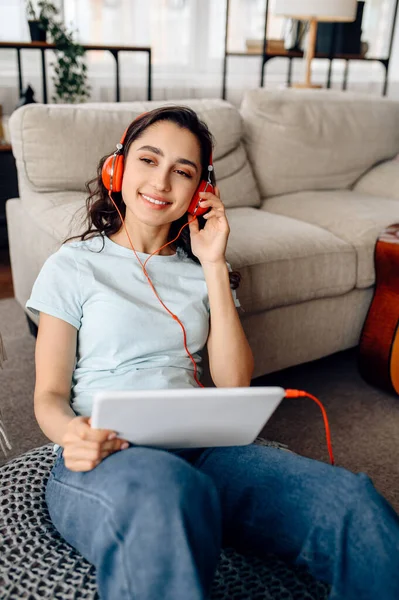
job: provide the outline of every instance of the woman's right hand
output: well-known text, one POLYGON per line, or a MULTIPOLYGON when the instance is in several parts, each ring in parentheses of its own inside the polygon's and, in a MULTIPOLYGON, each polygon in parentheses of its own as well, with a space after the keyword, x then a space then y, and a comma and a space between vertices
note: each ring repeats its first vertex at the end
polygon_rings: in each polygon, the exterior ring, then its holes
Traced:
POLYGON ((101 429, 93 429, 90 424, 90 417, 79 416, 72 419, 67 426, 67 430, 62 440, 64 462, 66 467, 73 471, 89 471, 96 467, 102 460, 112 453, 125 449, 129 447, 129 443, 125 440, 118 438, 115 432, 111 430, 101 429))

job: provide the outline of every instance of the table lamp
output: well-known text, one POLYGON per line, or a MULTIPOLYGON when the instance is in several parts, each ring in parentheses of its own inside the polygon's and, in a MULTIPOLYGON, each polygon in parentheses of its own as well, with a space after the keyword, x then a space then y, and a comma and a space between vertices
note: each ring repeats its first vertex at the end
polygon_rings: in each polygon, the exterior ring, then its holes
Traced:
POLYGON ((295 85, 295 87, 308 88, 316 88, 322 86, 312 85, 311 80, 311 64, 315 54, 318 21, 329 22, 351 22, 356 20, 357 0, 275 0, 274 5, 273 14, 277 16, 282 16, 310 22, 308 41, 306 52, 306 78, 304 83, 295 85))

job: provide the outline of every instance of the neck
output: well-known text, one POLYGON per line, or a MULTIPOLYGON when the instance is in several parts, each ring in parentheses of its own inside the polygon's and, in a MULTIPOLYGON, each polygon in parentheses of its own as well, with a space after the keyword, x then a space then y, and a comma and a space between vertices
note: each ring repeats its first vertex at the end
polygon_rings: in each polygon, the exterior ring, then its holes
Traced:
MULTIPOLYGON (((131 241, 136 252, 151 254, 156 251, 164 245, 168 243, 168 236, 170 224, 156 228, 140 223, 129 223, 125 220, 126 231, 124 226, 117 232, 111 235, 110 239, 114 242, 131 250, 131 241)), ((176 246, 172 243, 156 254, 166 256, 175 254, 176 250, 176 246)))

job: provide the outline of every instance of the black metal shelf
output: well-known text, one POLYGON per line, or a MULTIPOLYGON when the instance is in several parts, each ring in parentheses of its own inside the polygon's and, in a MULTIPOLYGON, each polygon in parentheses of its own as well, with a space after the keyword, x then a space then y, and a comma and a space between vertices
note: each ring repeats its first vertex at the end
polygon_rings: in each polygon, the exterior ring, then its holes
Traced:
MULTIPOLYGON (((119 52, 139 52, 148 54, 148 66, 147 70, 148 74, 147 83, 147 99, 151 101, 152 95, 152 54, 151 47, 141 46, 116 46, 94 45, 87 45, 81 44, 85 51, 107 51, 111 53, 115 60, 116 66, 116 78, 115 83, 116 97, 116 101, 120 102, 120 80, 119 57, 119 52)), ((10 42, 0 42, 0 48, 17 49, 18 76, 19 86, 19 93, 22 94, 23 86, 22 76, 21 53, 21 49, 35 49, 41 51, 42 73, 43 101, 46 105, 48 101, 45 53, 46 50, 55 50, 57 46, 43 42, 10 42)))
MULTIPOLYGON (((226 100, 227 76, 227 59, 229 56, 242 57, 263 57, 260 76, 260 87, 264 87, 265 79, 265 67, 267 63, 274 58, 288 58, 288 66, 286 83, 289 88, 292 84, 292 61, 296 58, 303 58, 304 52, 296 50, 282 51, 274 51, 268 50, 267 29, 269 5, 269 0, 266 0, 263 44, 263 48, 262 52, 229 52, 227 48, 228 44, 229 18, 230 12, 230 0, 226 0, 225 42, 223 68, 222 94, 222 98, 226 100)), ((398 12, 399 0, 396 0, 390 36, 388 56, 383 58, 379 57, 369 57, 364 55, 346 54, 335 54, 332 46, 330 54, 324 54, 316 53, 315 59, 320 59, 329 60, 329 66, 326 87, 331 88, 332 65, 334 59, 346 61, 342 85, 342 89, 346 91, 349 72, 349 62, 353 60, 371 62, 380 62, 385 69, 385 73, 383 89, 383 96, 387 96, 388 84, 389 67, 392 51, 395 28, 398 12)), ((336 36, 332 35, 333 41, 336 36)))

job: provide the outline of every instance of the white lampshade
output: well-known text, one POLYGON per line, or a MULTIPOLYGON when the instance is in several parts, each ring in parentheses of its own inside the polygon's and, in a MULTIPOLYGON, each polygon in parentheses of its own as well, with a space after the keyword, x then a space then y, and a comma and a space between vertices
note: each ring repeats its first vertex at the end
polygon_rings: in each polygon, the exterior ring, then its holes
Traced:
POLYGON ((357 9, 357 0, 275 0, 274 5, 273 14, 279 16, 292 17, 303 20, 308 20, 315 17, 317 21, 338 22, 350 22, 355 20, 357 9))

